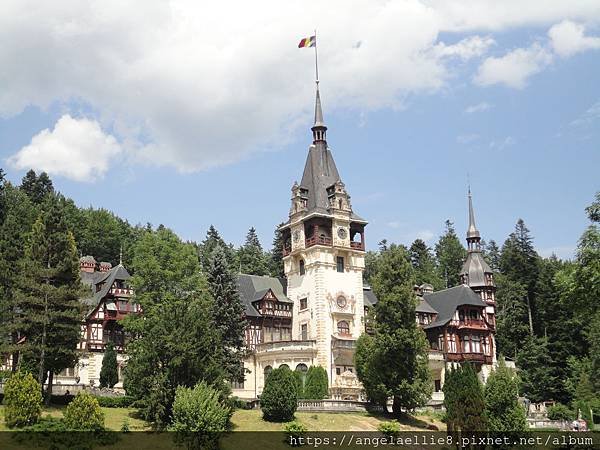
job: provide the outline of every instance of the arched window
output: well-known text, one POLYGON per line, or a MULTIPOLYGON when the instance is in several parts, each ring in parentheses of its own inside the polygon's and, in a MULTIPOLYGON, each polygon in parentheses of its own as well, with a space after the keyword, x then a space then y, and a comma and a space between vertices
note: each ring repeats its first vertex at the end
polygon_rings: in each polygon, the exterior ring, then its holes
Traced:
POLYGON ((304 374, 305 373, 308 371, 308 367, 306 364, 302 363, 301 363, 296 366, 295 370, 304 374))
POLYGON ((285 368, 289 369, 289 366, 286 364, 282 364, 278 367, 281 368, 285 368))
POLYGON ((300 260, 299 263, 299 269, 300 275, 304 275, 305 273, 305 264, 304 260, 300 260))
POLYGON ((343 320, 344 321, 339 321, 337 325, 337 329, 339 334, 346 335, 350 334, 349 324, 348 322, 343 320))
POLYGON ((271 366, 269 365, 264 368, 264 381, 266 382, 267 379, 269 375, 272 371, 273 370, 271 366))
POLYGON ((342 199, 339 199, 338 203, 339 207, 339 209, 342 209, 343 204, 342 199))

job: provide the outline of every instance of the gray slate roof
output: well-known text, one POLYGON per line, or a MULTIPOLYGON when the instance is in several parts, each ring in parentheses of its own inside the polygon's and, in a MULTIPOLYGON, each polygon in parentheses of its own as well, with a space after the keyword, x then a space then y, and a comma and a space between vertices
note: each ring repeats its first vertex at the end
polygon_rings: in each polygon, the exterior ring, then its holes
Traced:
POLYGON ((240 274, 237 281, 240 298, 245 307, 245 314, 249 317, 261 317, 260 313, 254 307, 252 303, 263 298, 266 293, 271 290, 278 301, 286 303, 294 303, 285 295, 283 286, 280 280, 272 277, 240 274))
POLYGON ((460 285, 448 289, 423 295, 424 301, 435 310, 438 314, 436 321, 424 327, 426 329, 433 328, 445 325, 453 316, 458 306, 469 305, 485 308, 485 304, 481 299, 472 289, 465 285, 460 285))
POLYGON ((438 312, 430 306, 424 299, 425 298, 420 298, 420 300, 415 310, 418 312, 424 313, 435 314, 438 312))
POLYGON ((327 188, 340 181, 340 177, 337 168, 330 150, 324 142, 319 142, 310 146, 301 182, 301 188, 308 189, 307 210, 307 214, 315 211, 328 214, 329 202, 327 188))
POLYGON ((120 264, 105 272, 97 272, 91 273, 81 272, 82 281, 90 286, 93 292, 91 297, 82 299, 81 302, 89 307, 87 313, 87 315, 91 314, 96 308, 107 294, 110 289, 116 280, 125 281, 131 277, 127 270, 120 264), (96 292, 95 286, 102 282, 104 283, 99 291, 96 292))
POLYGON ((492 270, 484 259, 482 253, 476 249, 468 252, 465 262, 461 270, 461 275, 468 275, 468 285, 471 287, 481 287, 486 286, 485 273, 492 273, 492 270))
POLYGON ((375 295, 372 290, 369 286, 364 286, 363 289, 363 295, 364 305, 368 307, 373 307, 378 301, 377 297, 375 295))

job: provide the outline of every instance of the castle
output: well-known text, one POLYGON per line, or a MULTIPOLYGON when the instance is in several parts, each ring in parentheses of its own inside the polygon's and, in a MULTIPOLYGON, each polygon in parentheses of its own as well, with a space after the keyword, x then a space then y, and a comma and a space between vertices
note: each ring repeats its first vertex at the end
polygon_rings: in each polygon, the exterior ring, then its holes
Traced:
MULTIPOLYGON (((249 355, 244 361, 245 381, 232 384, 233 395, 249 400, 258 399, 270 370, 285 365, 292 370, 306 372, 310 366, 320 365, 328 374, 331 399, 365 400, 362 387, 356 376, 353 362, 356 342, 361 334, 369 331, 368 312, 377 302, 376 295, 362 282, 365 263, 365 228, 368 222, 355 213, 347 190, 339 174, 327 141, 319 89, 317 83, 313 136, 301 181, 293 184, 288 220, 280 228, 283 238, 283 256, 285 279, 239 274, 238 287, 246 321, 245 340, 249 355)), ((427 284, 415 287, 415 294, 419 296, 415 319, 425 332, 430 345, 429 360, 434 386, 431 404, 440 404, 443 400, 442 388, 446 369, 465 360, 474 363, 483 382, 495 365, 495 291, 494 274, 482 256, 480 234, 476 227, 471 194, 469 190, 469 227, 467 233, 468 255, 461 272, 461 285, 436 292, 427 284)), ((89 288, 89 295, 82 299, 86 307, 79 346, 81 356, 77 366, 63 371, 55 377, 56 386, 98 386, 103 354, 108 343, 112 342, 118 352, 119 382, 116 387, 122 387, 121 369, 126 362, 125 337, 119 320, 128 314, 143 312, 133 300, 133 292, 128 283, 129 274, 122 264, 112 267, 107 263, 98 263, 88 255, 80 260, 81 279, 89 288)), ((2 367, 10 368, 10 357, 2 367)))
MULTIPOLYGON (((351 199, 339 174, 326 138, 327 127, 324 122, 319 88, 317 83, 313 136, 300 184, 294 182, 288 220, 280 229, 283 235, 284 280, 240 274, 238 283, 247 318, 246 345, 252 352, 244 362, 246 377, 243 383, 233 383, 233 394, 244 399, 259 398, 269 371, 285 365, 292 370, 304 372, 312 365, 321 365, 329 376, 330 396, 335 399, 364 400, 362 387, 356 376, 353 359, 357 339, 361 334, 369 331, 367 313, 377 302, 375 295, 363 282, 365 263, 365 228, 368 222, 353 211, 351 199)), ((468 255, 461 272, 462 285, 436 292, 428 285, 415 287, 419 300, 415 319, 424 330, 430 343, 429 362, 434 381, 433 404, 443 401, 442 388, 447 367, 466 361, 474 362, 484 382, 496 363, 494 334, 495 328, 495 290, 494 275, 481 253, 479 232, 476 228, 471 195, 469 191, 469 228, 467 233, 468 255)))

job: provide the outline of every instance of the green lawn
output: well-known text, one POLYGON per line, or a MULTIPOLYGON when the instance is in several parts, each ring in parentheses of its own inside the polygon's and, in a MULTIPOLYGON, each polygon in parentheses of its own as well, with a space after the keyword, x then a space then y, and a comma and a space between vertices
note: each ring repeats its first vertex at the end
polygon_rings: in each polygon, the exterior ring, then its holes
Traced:
MULTIPOLYGON (((105 416, 105 426, 111 430, 119 431, 125 421, 128 421, 130 431, 146 430, 150 429, 143 420, 139 419, 136 414, 137 410, 132 408, 101 408, 105 416)), ((53 406, 43 409, 43 416, 45 417, 49 416, 58 418, 62 417, 63 413, 65 407, 61 406, 58 407, 53 406)), ((4 407, 0 404, 0 431, 7 430, 4 420, 4 407)))

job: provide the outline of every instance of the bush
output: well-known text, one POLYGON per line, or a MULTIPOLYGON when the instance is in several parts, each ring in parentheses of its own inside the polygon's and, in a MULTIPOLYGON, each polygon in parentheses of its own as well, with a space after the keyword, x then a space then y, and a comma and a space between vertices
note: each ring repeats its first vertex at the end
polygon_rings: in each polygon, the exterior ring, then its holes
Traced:
POLYGON ((287 434, 288 438, 287 442, 292 446, 300 446, 300 443, 293 441, 303 436, 307 431, 308 433, 308 428, 303 424, 299 422, 294 420, 294 421, 288 423, 283 426, 283 431, 287 434))
POLYGON ((176 443, 185 444, 189 448, 215 448, 218 442, 219 434, 227 430, 231 413, 230 408, 223 404, 220 398, 221 396, 219 391, 209 386, 203 381, 192 388, 178 387, 173 405, 173 420, 169 430, 177 432, 176 443))
POLYGON ((391 421, 383 422, 381 422, 378 426, 378 430, 387 436, 393 437, 393 436, 397 435, 400 431, 400 426, 396 419, 391 421))
POLYGON ((297 394, 297 398, 299 399, 303 399, 305 398, 304 394, 304 390, 305 376, 302 372, 298 371, 293 372, 294 376, 296 385, 297 394))
POLYGON ((103 357, 101 370, 100 373, 100 387, 106 387, 111 388, 118 383, 118 376, 117 353, 112 343, 108 343, 105 353, 103 357))
POLYGON ((572 410, 568 406, 558 403, 548 408, 548 418, 551 420, 564 420, 568 421, 573 420, 575 416, 572 410))
POLYGON ((84 430, 95 431, 104 429, 104 415, 101 410, 97 399, 86 391, 80 391, 71 403, 68 405, 64 414, 65 425, 72 430, 84 430))
POLYGON ((5 421, 8 428, 29 426, 37 423, 41 415, 42 407, 42 398, 41 387, 37 380, 29 373, 17 372, 10 377, 4 385, 4 389, 5 421))
POLYGON ((286 367, 282 367, 273 370, 268 377, 262 394, 260 398, 260 404, 263 414, 263 419, 275 422, 287 422, 293 419, 297 406, 297 394, 296 379, 292 372, 286 367))
POLYGON ((308 370, 306 377, 306 381, 304 389, 304 398, 312 400, 318 400, 327 398, 329 394, 328 387, 328 379, 327 374, 324 368, 320 366, 311 366, 308 370))
POLYGON ((98 402, 100 407, 113 408, 126 408, 132 406, 135 400, 134 397, 125 395, 126 396, 113 397, 95 396, 98 402))
POLYGON ((228 398, 228 402, 229 408, 233 410, 238 409, 249 409, 249 404, 247 401, 243 400, 236 396, 234 396, 228 398))

